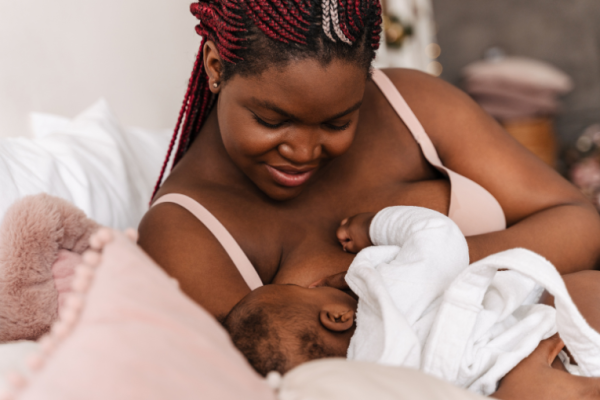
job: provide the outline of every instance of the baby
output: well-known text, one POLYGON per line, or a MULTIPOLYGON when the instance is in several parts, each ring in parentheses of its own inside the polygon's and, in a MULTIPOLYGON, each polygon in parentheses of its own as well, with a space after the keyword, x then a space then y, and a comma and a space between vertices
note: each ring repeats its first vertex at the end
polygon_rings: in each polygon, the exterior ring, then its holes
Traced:
POLYGON ((258 372, 265 375, 273 369, 282 373, 304 362, 325 357, 340 357, 416 368, 484 395, 493 394, 499 380, 535 349, 540 341, 559 332, 579 365, 574 367, 564 353, 561 358, 567 367, 587 376, 600 375, 600 335, 587 324, 569 297, 563 281, 551 264, 535 253, 522 249, 509 250, 469 265, 467 242, 459 228, 446 216, 431 210, 415 207, 389 207, 376 214, 360 214, 342 221, 336 234, 345 251, 358 253, 344 278, 348 285, 343 285, 344 273, 329 277, 306 288, 294 285, 267 285, 250 293, 230 312, 224 323, 234 342, 258 372), (538 303, 545 287, 555 297, 556 309, 538 303))

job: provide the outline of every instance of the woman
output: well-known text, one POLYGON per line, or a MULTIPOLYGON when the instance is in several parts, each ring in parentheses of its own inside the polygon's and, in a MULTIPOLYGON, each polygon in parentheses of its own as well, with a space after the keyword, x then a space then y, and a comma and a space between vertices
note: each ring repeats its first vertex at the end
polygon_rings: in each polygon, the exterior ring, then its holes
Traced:
MULTIPOLYGON (((219 0, 192 4, 192 12, 201 20, 196 30, 203 38, 171 149, 178 138, 179 124, 184 124, 175 154, 176 166, 157 192, 155 204, 140 224, 140 245, 170 274, 179 280, 182 290, 220 320, 253 286, 263 283, 292 283, 305 286, 348 268, 353 256, 341 250, 334 233, 342 218, 392 205, 416 205, 430 208, 451 215, 468 237, 471 261, 513 247, 526 247, 547 257, 563 273, 593 268, 600 253, 600 219, 590 204, 568 183, 516 143, 463 93, 435 78, 410 70, 374 71, 374 80, 369 79, 369 67, 379 43, 381 12, 378 0, 345 0, 316 2, 312 0, 219 0), (196 202, 210 211, 201 223, 190 211, 204 212, 196 202)), ((508 376, 505 398, 515 398, 510 390, 557 372, 538 360, 549 358, 552 346, 545 344, 523 364, 526 372, 508 376)), ((595 380, 574 381, 570 374, 561 378, 585 391, 597 384, 595 380)))

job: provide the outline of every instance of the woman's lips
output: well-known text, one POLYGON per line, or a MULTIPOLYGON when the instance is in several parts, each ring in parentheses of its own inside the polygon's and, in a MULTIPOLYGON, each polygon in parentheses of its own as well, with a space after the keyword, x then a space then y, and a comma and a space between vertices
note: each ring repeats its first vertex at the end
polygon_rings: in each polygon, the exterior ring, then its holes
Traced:
POLYGON ((313 175, 317 168, 312 168, 307 170, 301 171, 302 170, 295 171, 290 169, 286 170, 271 166, 267 164, 266 166, 268 171, 275 182, 283 186, 292 187, 296 187, 301 185, 305 183, 313 175))

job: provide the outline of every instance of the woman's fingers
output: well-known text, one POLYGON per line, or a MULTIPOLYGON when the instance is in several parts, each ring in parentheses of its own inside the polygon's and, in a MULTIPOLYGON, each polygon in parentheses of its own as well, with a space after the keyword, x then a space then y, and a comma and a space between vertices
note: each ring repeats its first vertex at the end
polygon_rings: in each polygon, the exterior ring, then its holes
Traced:
POLYGON ((554 361, 560 352, 565 346, 564 343, 557 333, 549 338, 544 340, 540 342, 538 346, 530 355, 526 360, 531 363, 539 363, 544 365, 551 366, 554 361))
POLYGON ((551 337, 541 342, 535 352, 539 352, 539 356, 543 358, 545 354, 548 365, 552 365, 552 364, 560 352, 565 346, 563 341, 557 333, 551 337))

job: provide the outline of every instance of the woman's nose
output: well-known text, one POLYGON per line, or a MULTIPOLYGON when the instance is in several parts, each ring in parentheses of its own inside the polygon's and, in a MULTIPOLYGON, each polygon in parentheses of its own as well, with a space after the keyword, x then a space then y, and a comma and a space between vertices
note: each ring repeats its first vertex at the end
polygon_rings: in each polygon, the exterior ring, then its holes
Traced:
POLYGON ((278 150, 282 156, 296 164, 307 164, 319 158, 322 153, 322 144, 318 133, 307 131, 303 131, 289 138, 279 145, 278 150))

